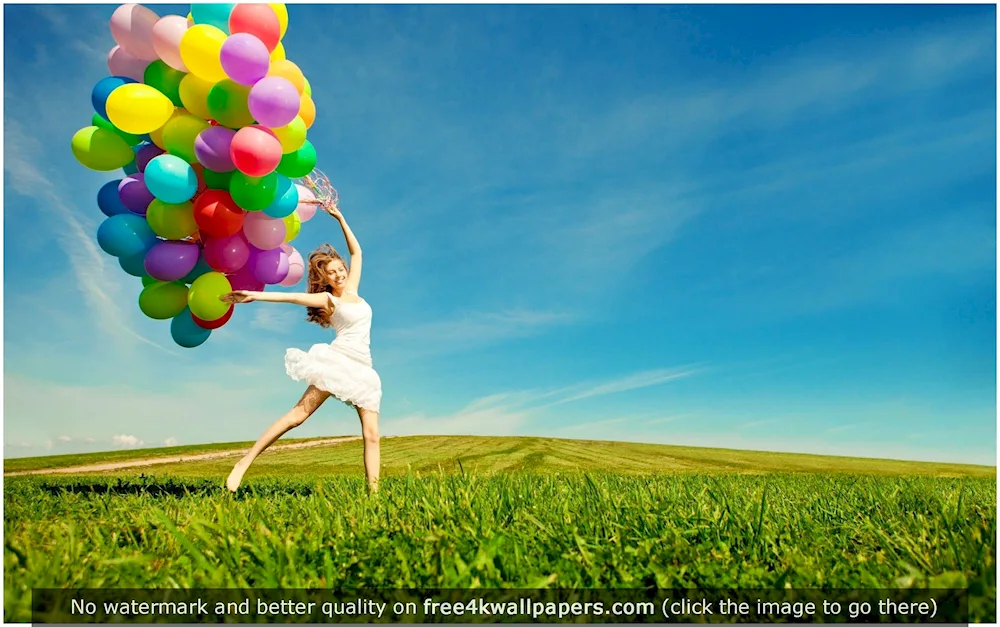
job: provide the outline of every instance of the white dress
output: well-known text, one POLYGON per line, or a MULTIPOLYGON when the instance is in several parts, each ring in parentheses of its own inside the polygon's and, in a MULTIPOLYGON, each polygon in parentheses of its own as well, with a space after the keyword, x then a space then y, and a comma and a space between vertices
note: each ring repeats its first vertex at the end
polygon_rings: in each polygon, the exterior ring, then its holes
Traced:
POLYGON ((372 309, 366 301, 346 302, 328 293, 333 309, 331 322, 336 332, 336 338, 329 344, 315 344, 307 352, 294 348, 287 349, 285 359, 286 373, 295 380, 305 382, 331 394, 348 405, 378 412, 380 408, 382 389, 380 377, 374 369, 370 349, 370 334, 372 319, 372 309))

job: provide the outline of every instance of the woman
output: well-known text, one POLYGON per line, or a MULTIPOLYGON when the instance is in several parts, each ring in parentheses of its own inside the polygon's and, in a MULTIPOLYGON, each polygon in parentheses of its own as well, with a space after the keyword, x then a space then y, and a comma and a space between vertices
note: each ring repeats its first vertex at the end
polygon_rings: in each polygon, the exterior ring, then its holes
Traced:
POLYGON ((337 335, 331 344, 314 344, 307 353, 294 348, 287 349, 285 360, 286 373, 294 379, 308 383, 308 387, 295 407, 269 427, 247 454, 235 465, 226 482, 227 489, 235 493, 245 473, 257 456, 289 430, 300 425, 318 409, 331 395, 356 408, 361 422, 364 445, 364 463, 369 492, 377 492, 380 466, 378 418, 382 393, 381 379, 373 368, 370 351, 371 307, 358 294, 362 265, 362 253, 359 243, 339 210, 336 206, 323 206, 325 210, 339 222, 347 242, 351 261, 349 269, 339 254, 329 245, 322 246, 309 256, 308 273, 308 293, 234 291, 221 297, 223 301, 234 303, 265 302, 290 303, 306 307, 308 320, 325 328, 333 326, 337 335))

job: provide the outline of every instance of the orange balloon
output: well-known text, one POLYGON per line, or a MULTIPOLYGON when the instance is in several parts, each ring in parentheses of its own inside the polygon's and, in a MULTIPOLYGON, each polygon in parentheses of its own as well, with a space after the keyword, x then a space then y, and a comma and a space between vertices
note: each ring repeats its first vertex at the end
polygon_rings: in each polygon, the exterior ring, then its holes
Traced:
POLYGON ((307 129, 311 127, 315 121, 316 111, 315 103, 310 96, 306 94, 302 94, 299 115, 304 122, 307 129))
POLYGON ((304 93, 305 87, 305 78, 303 73, 295 63, 287 60, 272 61, 268 76, 279 76, 284 78, 293 84, 300 95, 304 93))

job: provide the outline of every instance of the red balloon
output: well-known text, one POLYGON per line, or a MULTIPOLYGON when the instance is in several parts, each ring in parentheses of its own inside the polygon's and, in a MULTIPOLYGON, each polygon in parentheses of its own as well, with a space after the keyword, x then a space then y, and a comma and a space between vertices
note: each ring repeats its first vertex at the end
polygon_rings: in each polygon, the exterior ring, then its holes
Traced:
POLYGON ((197 189, 195 194, 195 198, 208 189, 204 176, 204 167, 200 163, 190 164, 196 174, 197 182, 198 180, 197 189))
POLYGON ((240 232, 244 221, 245 211, 238 206, 227 191, 220 190, 208 190, 198 196, 194 204, 194 218, 201 232, 203 242, 205 235, 218 238, 227 237, 240 232))
POLYGON ((248 176, 255 177, 262 177, 274 171, 282 158, 282 149, 279 139, 268 129, 255 125, 242 128, 231 139, 230 156, 237 170, 248 176))
POLYGON ((229 22, 230 34, 245 33, 256 36, 267 48, 268 52, 273 52, 280 41, 281 36, 279 19, 272 8, 266 4, 237 4, 230 13, 229 22))
POLYGON ((212 330, 222 327, 232 317, 234 310, 234 305, 231 305, 228 311, 221 318, 210 321, 203 320, 191 314, 191 316, 196 325, 202 328, 212 330))

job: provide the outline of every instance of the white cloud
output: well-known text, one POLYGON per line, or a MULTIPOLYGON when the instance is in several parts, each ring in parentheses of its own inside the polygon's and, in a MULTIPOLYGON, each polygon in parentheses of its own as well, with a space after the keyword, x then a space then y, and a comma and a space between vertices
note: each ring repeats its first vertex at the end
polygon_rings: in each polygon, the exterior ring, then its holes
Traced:
POLYGON ((67 443, 72 441, 72 438, 68 436, 64 435, 62 435, 57 438, 60 442, 67 443))
POLYGON ((144 442, 140 439, 133 435, 121 434, 117 434, 112 437, 112 442, 115 446, 125 448, 137 448, 143 446, 144 442))
POLYGON ((176 438, 172 437, 168 437, 163 442, 164 446, 171 447, 178 446, 179 442, 176 438))

